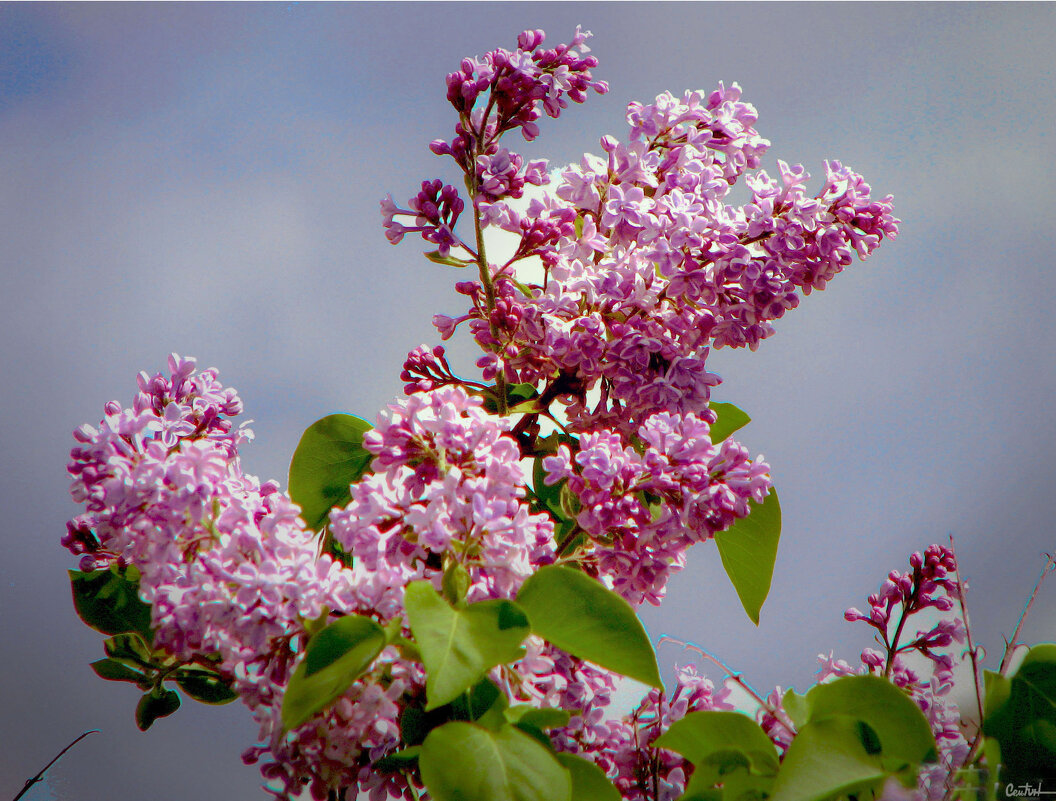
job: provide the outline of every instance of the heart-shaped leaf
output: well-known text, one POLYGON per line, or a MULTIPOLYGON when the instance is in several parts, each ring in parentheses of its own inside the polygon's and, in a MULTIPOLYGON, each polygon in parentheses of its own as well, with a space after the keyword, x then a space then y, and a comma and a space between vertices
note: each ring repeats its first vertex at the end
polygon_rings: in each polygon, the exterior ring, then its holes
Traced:
POLYGON ((530 632, 528 619, 516 603, 505 600, 482 601, 459 608, 452 608, 433 588, 429 581, 412 582, 405 591, 405 606, 409 622, 426 669, 427 711, 448 703, 481 680, 489 669, 497 665, 515 661, 523 656, 521 644, 530 632))
POLYGON ((710 427, 710 435, 713 443, 722 442, 752 420, 743 410, 731 403, 711 402, 708 407, 717 414, 717 419, 710 427))
POLYGON ((368 469, 373 455, 362 446, 363 434, 371 428, 370 424, 360 418, 346 414, 332 414, 314 423, 303 434, 292 459, 289 474, 289 491, 291 499, 301 507, 303 518, 310 528, 318 530, 327 522, 331 508, 336 506, 343 507, 351 501, 350 485, 361 478, 368 469))
POLYGON ((550 565, 541 568, 526 580, 517 596, 517 602, 526 612, 531 622, 532 631, 554 645, 576 656, 653 687, 662 687, 653 647, 640 621, 631 606, 621 597, 594 579, 576 570, 564 566, 550 565))
POLYGON ((350 615, 341 618, 320 631, 309 641, 304 658, 295 670, 284 695, 281 714, 285 731, 296 728, 324 709, 345 692, 356 678, 363 674, 386 645, 385 630, 374 621, 365 617, 350 615))
POLYGON ((737 593, 743 607, 752 621, 758 626, 760 611, 770 589, 781 530, 781 512, 776 489, 771 488, 769 494, 761 505, 750 500, 750 512, 748 516, 737 520, 730 528, 715 535, 715 539, 723 566, 737 593))
POLYGON ((434 801, 571 801, 571 776, 555 756, 531 736, 510 725, 494 731, 465 722, 450 722, 433 730, 425 740, 418 758, 422 779, 434 801))

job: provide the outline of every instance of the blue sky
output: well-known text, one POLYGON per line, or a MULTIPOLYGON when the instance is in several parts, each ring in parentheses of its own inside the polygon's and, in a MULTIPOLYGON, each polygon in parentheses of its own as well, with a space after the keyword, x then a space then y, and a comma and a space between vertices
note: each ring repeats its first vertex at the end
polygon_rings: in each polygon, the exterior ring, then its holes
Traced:
MULTIPOLYGON (((100 640, 72 612, 64 570, 75 565, 57 543, 72 513, 64 467, 73 427, 99 419, 104 401, 131 399, 136 372, 161 370, 170 351, 195 355, 241 392, 258 437, 243 458, 249 472, 282 479, 301 430, 324 414, 344 410, 369 418, 400 390, 399 369, 407 350, 436 340, 429 317, 461 312, 456 271, 425 262, 412 241, 393 249, 383 238, 377 203, 389 191, 402 202, 427 178, 456 176, 426 145, 451 131, 442 78, 464 57, 514 43, 518 31, 538 27, 563 42, 579 23, 596 34, 591 46, 612 92, 571 109, 522 152, 558 165, 595 150, 603 133, 623 134, 625 102, 737 80, 760 113, 759 130, 774 143, 765 163, 801 162, 818 178, 825 158, 837 158, 864 174, 878 194, 894 193, 903 233, 783 319, 758 352, 715 352, 712 363, 725 380, 715 398, 738 403, 754 417, 742 440, 771 463, 786 517, 774 586, 758 630, 745 617, 710 545, 698 546, 662 608, 642 613, 653 636, 669 633, 703 644, 761 688, 809 684, 819 651, 854 660, 869 634, 841 619, 914 551, 955 534, 976 637, 996 657, 1055 538, 1051 524, 1056 356, 1051 307, 1056 291, 1051 201, 1054 173, 1056 6, 1049 4, 277 4, 0 4, 0 330, 3 544, 0 614, 0 793, 12 795, 65 744, 87 728, 101 728, 52 769, 51 788, 35 787, 28 799, 263 799, 256 770, 238 760, 256 732, 242 707, 207 708, 191 703, 144 735, 133 726, 134 690, 95 679, 87 664, 102 656, 100 640)), ((1047 586, 1026 629, 1027 640, 1056 639, 1056 586, 1047 586)), ((465 342, 454 350, 463 367, 472 363, 465 342)), ((681 655, 664 647, 663 665, 681 655)))

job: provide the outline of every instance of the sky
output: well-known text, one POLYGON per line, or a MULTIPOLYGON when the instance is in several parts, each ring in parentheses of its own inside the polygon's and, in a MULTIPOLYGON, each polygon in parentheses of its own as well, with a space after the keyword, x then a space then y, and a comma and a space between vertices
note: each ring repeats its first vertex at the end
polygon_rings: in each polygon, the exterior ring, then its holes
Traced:
MULTIPOLYGON (((9 797, 81 731, 101 729, 69 752, 26 800, 265 799, 257 770, 239 760, 257 734, 244 707, 186 705, 145 734, 134 728, 135 689, 97 679, 87 665, 102 656, 102 639, 73 613, 65 570, 77 564, 58 544, 68 518, 76 514, 64 469, 75 426, 99 421, 106 400, 131 401, 138 371, 162 371, 168 352, 194 355, 240 393, 258 439, 242 453, 247 472, 283 480, 302 429, 340 410, 370 419, 401 390, 400 365, 411 348, 438 341, 430 316, 464 310, 453 285, 463 274, 422 260, 418 243, 387 244, 377 205, 386 192, 405 202, 425 179, 457 180, 453 165, 429 153, 428 141, 450 135, 455 120, 445 100, 444 77, 466 56, 513 45, 520 30, 542 27, 556 44, 583 25, 611 92, 541 124, 541 137, 520 151, 558 166, 598 150, 601 135, 625 135, 624 104, 737 80, 761 116, 756 128, 774 144, 763 162, 773 173, 778 159, 805 164, 819 187, 823 159, 838 159, 863 174, 878 195, 893 194, 902 232, 782 319, 758 351, 715 351, 708 364, 724 378, 713 397, 738 404, 754 418, 739 439, 770 462, 785 521, 773 585, 758 629, 744 615, 711 543, 697 546, 661 608, 641 611, 652 638, 669 634, 707 647, 758 689, 810 686, 820 652, 853 661, 870 642, 867 628, 842 619, 915 551, 955 536, 975 641, 986 645, 993 668, 1055 541, 1052 524, 1056 345, 1051 312, 1056 289, 1053 225, 1056 4, 557 4, 0 4, 0 504, 0 643, 0 797, 9 797)), ((1056 583, 1042 588, 1022 635, 1027 642, 1056 640, 1056 583)), ((658 653, 664 671, 691 656, 665 644, 658 653)), ((464 339, 453 346, 456 364, 471 370, 473 351, 464 339)))

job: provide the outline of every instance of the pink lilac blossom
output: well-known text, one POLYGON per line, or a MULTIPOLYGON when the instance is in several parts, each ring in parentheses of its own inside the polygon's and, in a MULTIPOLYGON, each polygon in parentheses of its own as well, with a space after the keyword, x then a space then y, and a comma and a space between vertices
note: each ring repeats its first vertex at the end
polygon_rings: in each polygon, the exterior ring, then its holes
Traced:
POLYGON ((485 205, 482 221, 523 237, 514 259, 541 256, 548 272, 542 285, 518 285, 497 274, 496 289, 505 307, 501 326, 493 325, 493 311, 477 301, 467 315, 441 329, 446 339, 458 323, 469 318, 473 335, 486 351, 489 375, 502 368, 509 382, 563 382, 568 389, 562 396, 577 429, 624 424, 630 429, 658 410, 703 412, 718 379, 705 368, 709 347, 755 347, 773 332, 772 322, 799 304, 799 294, 822 288, 858 254, 862 259, 898 230, 889 198, 874 200, 862 178, 837 162, 825 162, 825 184, 816 196, 808 195, 804 168, 778 161, 779 181, 756 169, 770 143, 755 132, 756 109, 740 100, 740 88, 720 86, 714 93, 688 92, 680 99, 665 93, 649 106, 633 102, 628 109, 629 141, 602 138, 603 158, 589 156, 565 170, 554 192, 532 203, 524 218, 501 200, 485 205), (731 185, 743 177, 752 192, 750 202, 738 208, 723 203, 731 185), (601 401, 592 409, 586 408, 585 391, 600 385, 601 401))
POLYGON ((916 791, 907 796, 917 801, 937 801, 945 796, 945 780, 964 764, 969 752, 969 745, 961 728, 958 707, 948 696, 953 686, 953 656, 934 650, 965 642, 965 624, 960 618, 941 618, 926 631, 919 630, 904 644, 891 629, 891 623, 900 634, 908 617, 931 607, 944 614, 953 608, 953 601, 961 597, 962 589, 956 575, 956 560, 952 549, 932 544, 923 553, 916 552, 910 556, 911 573, 892 571, 878 592, 869 596, 870 613, 866 615, 854 608, 847 610, 844 618, 851 622, 861 621, 876 629, 886 653, 870 648, 863 650, 861 657, 862 665, 856 669, 845 661, 819 655, 818 683, 833 677, 860 674, 884 675, 909 695, 927 717, 939 749, 939 762, 921 771, 916 791), (931 660, 931 677, 923 676, 907 664, 902 655, 914 650, 931 660))
POLYGON ((548 485, 564 480, 581 505, 575 521, 593 543, 592 557, 602 578, 633 605, 647 601, 658 606, 670 575, 684 566, 686 550, 694 543, 706 540, 749 513, 749 501, 762 502, 770 490, 769 466, 759 457, 751 461, 746 450, 731 438, 719 443, 711 442, 708 418, 662 412, 647 419, 637 432, 642 452, 633 448, 617 431, 601 430, 582 434, 576 454, 566 445, 561 445, 556 455, 543 459, 548 485))
POLYGON ((568 730, 555 732, 554 745, 560 750, 576 754, 593 761, 601 767, 626 801, 675 801, 684 791, 692 766, 678 754, 668 750, 652 748, 651 744, 673 724, 691 712, 707 710, 732 710, 733 706, 727 702, 728 688, 716 690, 710 680, 698 674, 693 666, 677 668, 675 688, 668 694, 652 688, 633 712, 621 719, 598 719, 595 723, 570 726, 568 730))
POLYGON ((383 654, 370 674, 356 681, 334 706, 317 719, 285 735, 281 722, 281 701, 309 621, 328 610, 347 611, 358 596, 353 575, 325 554, 319 555, 315 534, 304 527, 297 508, 274 482, 263 483, 241 472, 237 446, 251 437, 248 429, 234 429, 231 419, 243 408, 234 390, 220 386, 214 369, 195 374, 195 360, 172 355, 169 360, 170 376, 140 374, 140 391, 129 410, 108 402, 100 427, 81 426, 69 465, 74 499, 85 503, 88 511, 71 521, 63 544, 82 558, 82 569, 93 569, 115 562, 135 565, 140 573, 140 595, 152 608, 153 646, 189 663, 206 657, 232 684, 259 723, 261 745, 246 752, 249 762, 268 754, 263 775, 282 784, 279 796, 289 799, 309 783, 315 798, 325 798, 329 789, 354 785, 363 766, 399 745, 398 701, 407 690, 425 683, 420 667, 383 654))
POLYGON ((364 607, 380 609, 388 616, 402 605, 402 586, 413 578, 440 579, 444 555, 460 560, 471 576, 470 600, 513 596, 535 566, 553 561, 553 521, 546 515, 529 513, 518 444, 507 434, 513 423, 485 412, 482 401, 458 386, 445 386, 417 393, 390 405, 378 418, 377 426, 364 436, 364 447, 375 455, 371 474, 352 486, 352 503, 331 513, 331 529, 336 540, 357 559, 354 570, 366 572, 389 571, 398 583, 373 587, 376 594, 363 598, 364 607))

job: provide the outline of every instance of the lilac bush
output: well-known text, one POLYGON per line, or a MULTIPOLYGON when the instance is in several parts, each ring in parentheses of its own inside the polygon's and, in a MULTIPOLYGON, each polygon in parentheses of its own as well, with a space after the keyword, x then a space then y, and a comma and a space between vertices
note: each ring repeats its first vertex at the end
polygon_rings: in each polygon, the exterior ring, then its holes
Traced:
MULTIPOLYGON (((456 374, 441 344, 413 349, 402 367, 405 394, 369 423, 336 414, 308 429, 291 466, 290 494, 242 472, 238 448, 251 438, 238 395, 188 358, 170 356, 168 375, 142 375, 130 409, 110 401, 99 428, 81 427, 69 462, 73 497, 87 509, 70 523, 63 545, 82 558, 75 585, 79 613, 111 638, 96 672, 146 689, 136 716, 142 729, 179 706, 168 680, 199 701, 243 700, 260 726, 259 742, 246 751, 278 798, 408 798, 621 798, 638 801, 684 798, 836 798, 825 777, 815 795, 796 794, 802 752, 825 728, 812 715, 838 693, 758 698, 760 728, 730 704, 730 689, 683 665, 665 689, 641 625, 620 623, 640 603, 658 604, 691 545, 711 539, 749 554, 748 565, 726 565, 749 614, 756 618, 770 582, 780 518, 768 464, 731 437, 748 416, 710 396, 721 379, 706 368, 711 348, 759 346, 787 310, 898 232, 889 196, 876 200, 861 176, 834 160, 815 195, 804 167, 778 162, 776 179, 760 168, 770 143, 755 130, 758 115, 736 84, 628 105, 626 138, 602 137, 601 151, 559 171, 508 150, 504 136, 538 137, 541 121, 606 90, 579 29, 569 43, 546 49, 541 30, 522 33, 514 50, 495 49, 447 76, 447 97, 457 115, 453 139, 433 141, 431 151, 454 160, 465 188, 430 179, 402 208, 388 196, 381 203, 385 234, 393 245, 415 233, 432 246, 429 260, 477 272, 455 285, 467 308, 432 320, 444 341, 463 329, 480 349, 477 379, 456 374), (123 590, 129 609, 149 606, 149 625, 130 626, 84 588, 98 581, 123 590), (607 712, 620 674, 655 684, 630 715, 618 719, 607 712), (489 742, 505 769, 460 765, 470 742, 489 742), (501 264, 487 258, 486 236, 497 229, 517 237, 512 256, 501 264), (725 750, 702 752, 712 726, 725 727, 725 750), (739 207, 725 201, 742 178, 751 198, 739 207), (583 620, 562 621, 564 608, 580 608, 583 620), (555 596, 569 600, 556 614, 548 605, 555 596), (605 625, 627 636, 606 640, 605 625)), ((825 659, 818 682, 888 698, 882 706, 908 711, 904 742, 893 744, 883 718, 862 720, 865 756, 921 747, 866 782, 873 790, 892 777, 922 798, 939 798, 972 750, 947 695, 964 623, 949 617, 909 638, 904 623, 926 607, 948 614, 961 596, 952 551, 936 546, 912 557, 910 574, 892 573, 865 613, 849 609, 847 619, 871 625, 884 651, 866 650, 860 668, 825 659), (931 677, 913 671, 902 656, 912 650, 931 660, 931 677)))

